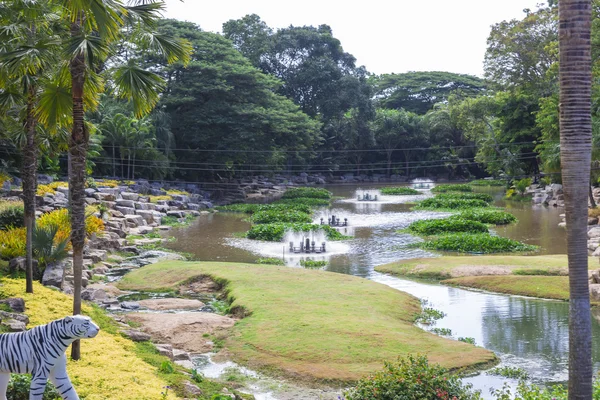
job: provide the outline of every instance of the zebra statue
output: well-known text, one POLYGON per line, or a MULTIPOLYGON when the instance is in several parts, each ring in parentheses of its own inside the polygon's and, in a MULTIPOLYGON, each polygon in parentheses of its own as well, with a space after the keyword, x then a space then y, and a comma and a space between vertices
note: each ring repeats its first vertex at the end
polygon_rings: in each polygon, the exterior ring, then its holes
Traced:
POLYGON ((53 321, 45 325, 38 326, 24 332, 0 334, 0 400, 7 400, 6 393, 11 373, 28 373, 32 375, 29 400, 41 400, 46 387, 48 378, 53 383, 64 400, 80 400, 67 374, 65 352, 70 344, 77 339, 92 338, 98 334, 100 328, 93 323, 89 317, 80 315, 66 317, 53 321))

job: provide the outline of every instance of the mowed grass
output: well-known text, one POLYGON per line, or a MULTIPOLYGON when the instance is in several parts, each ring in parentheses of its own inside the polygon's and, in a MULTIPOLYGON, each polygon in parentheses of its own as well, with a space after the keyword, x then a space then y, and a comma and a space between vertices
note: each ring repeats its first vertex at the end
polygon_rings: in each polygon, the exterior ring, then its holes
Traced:
POLYGON ((533 297, 569 301, 569 278, 566 276, 519 276, 509 275, 507 276, 477 276, 457 278, 441 281, 445 284, 474 288, 493 292, 533 297))
POLYGON ((420 329, 414 325, 415 316, 421 311, 419 301, 410 295, 364 279, 341 274, 276 266, 207 262, 190 262, 168 261, 144 267, 127 274, 119 284, 121 289, 154 291, 176 287, 187 280, 205 274, 225 284, 232 307, 242 307, 251 314, 237 323, 226 342, 226 347, 236 360, 249 365, 305 380, 348 382, 380 369, 385 361, 409 354, 426 354, 431 361, 452 369, 472 367, 493 362, 496 357, 488 350, 437 336, 420 329))
MULTIPOLYGON (((427 258, 404 260, 378 266, 374 269, 379 272, 400 276, 410 276, 418 278, 445 279, 469 276, 496 275, 522 275, 531 273, 533 275, 567 275, 567 255, 561 255, 521 256, 515 255, 488 255, 484 256, 446 256, 434 258, 427 258)), ((597 266, 597 259, 590 257, 589 262, 590 268, 597 266)))

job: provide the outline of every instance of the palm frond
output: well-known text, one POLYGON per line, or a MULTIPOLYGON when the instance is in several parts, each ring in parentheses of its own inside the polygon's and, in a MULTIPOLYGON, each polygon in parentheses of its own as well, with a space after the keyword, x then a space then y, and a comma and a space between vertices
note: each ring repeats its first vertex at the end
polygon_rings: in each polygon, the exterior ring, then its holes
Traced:
POLYGON ((170 37, 170 36, 144 30, 140 30, 134 34, 141 47, 149 50, 166 59, 168 63, 174 63, 179 61, 185 64, 189 63, 193 49, 190 43, 184 39, 170 37))
POLYGON ((134 25, 138 23, 150 27, 155 27, 157 19, 161 18, 161 13, 165 8, 163 1, 149 1, 142 4, 138 4, 131 6, 126 6, 127 14, 125 18, 130 25, 134 25))
POLYGON ((83 55, 88 66, 94 66, 106 58, 110 50, 108 43, 99 36, 94 33, 88 33, 82 32, 80 35, 72 36, 68 41, 65 51, 67 59, 72 59, 80 55, 83 55))
POLYGON ((119 98, 128 99, 133 103, 135 113, 138 118, 152 111, 159 99, 159 93, 164 89, 165 83, 163 79, 156 74, 136 66, 133 62, 129 62, 128 64, 115 69, 114 76, 114 82, 116 90, 116 94, 119 98))
POLYGON ((65 85, 58 80, 54 80, 46 85, 40 96, 37 111, 38 121, 49 129, 53 131, 62 126, 69 126, 72 121, 72 99, 70 87, 65 85))

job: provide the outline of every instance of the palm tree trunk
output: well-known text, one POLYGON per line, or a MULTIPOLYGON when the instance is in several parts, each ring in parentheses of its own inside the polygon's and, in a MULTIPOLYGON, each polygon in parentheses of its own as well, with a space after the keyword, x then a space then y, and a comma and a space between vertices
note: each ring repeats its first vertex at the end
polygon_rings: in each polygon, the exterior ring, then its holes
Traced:
POLYGON ((128 156, 127 173, 127 179, 130 180, 131 164, 131 153, 129 153, 128 156))
POLYGON ((393 150, 387 150, 387 177, 390 178, 391 176, 391 165, 393 150))
POLYGON ((115 153, 115 147, 113 142, 112 153, 113 175, 113 179, 116 175, 116 170, 115 153))
POLYGON ((135 151, 133 155, 132 170, 132 175, 131 180, 135 180, 135 162, 136 156, 135 151))
MULTIPOLYGON (((74 293, 73 312, 74 316, 81 313, 81 291, 82 285, 83 251, 85 240, 85 191, 86 157, 88 146, 89 133, 87 131, 84 120, 84 106, 83 99, 86 64, 83 54, 79 54, 70 61, 70 69, 72 84, 73 118, 73 127, 69 143, 69 152, 71 156, 71 167, 69 173, 69 187, 71 198, 70 210, 71 226, 71 240, 73 251, 74 293)), ((72 346, 71 357, 75 360, 80 359, 80 341, 75 341, 72 346)), ((79 34, 81 27, 81 17, 71 25, 71 33, 74 37, 79 34)))
POLYGON ((27 115, 25 123, 26 137, 26 142, 23 151, 22 177, 23 183, 24 219, 26 230, 26 293, 33 293, 33 278, 34 274, 33 267, 33 249, 32 240, 35 223, 37 176, 36 177, 37 165, 36 129, 37 121, 34 114, 35 104, 35 88, 30 88, 28 97, 27 108, 27 115))
POLYGON ((585 400, 592 399, 592 342, 590 300, 588 280, 587 225, 588 188, 590 184, 590 173, 592 134, 591 113, 591 44, 590 40, 591 14, 591 0, 561 0, 559 4, 560 104, 560 127, 561 167, 564 187, 567 234, 570 297, 569 328, 569 375, 568 396, 570 400, 585 400))
POLYGON ((593 192, 592 187, 593 186, 589 185, 589 193, 588 191, 590 206, 592 208, 596 208, 596 206, 597 206, 593 196, 593 192))

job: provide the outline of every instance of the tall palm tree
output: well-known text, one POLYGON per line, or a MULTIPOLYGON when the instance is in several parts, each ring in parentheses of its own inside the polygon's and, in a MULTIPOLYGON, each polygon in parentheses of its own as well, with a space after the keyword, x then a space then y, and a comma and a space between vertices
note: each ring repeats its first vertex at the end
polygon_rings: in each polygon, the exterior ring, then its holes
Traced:
POLYGON ((592 341, 590 303, 588 283, 587 222, 587 200, 590 177, 591 148, 592 142, 591 101, 591 0, 560 0, 559 5, 560 99, 560 128, 561 166, 564 189, 566 214, 570 294, 569 345, 569 400, 592 399, 592 341))
POLYGON ((31 1, 0 2, 0 42, 4 43, 0 51, 0 107, 5 112, 11 109, 19 111, 14 115, 23 121, 21 130, 17 133, 15 142, 20 145, 23 154, 21 173, 23 184, 24 218, 26 229, 26 293, 33 293, 32 241, 35 224, 38 152, 37 136, 40 98, 43 87, 50 77, 50 71, 54 72, 60 41, 53 23, 56 15, 47 3, 31 1))
MULTIPOLYGON (((154 32, 155 24, 165 6, 163 0, 132 0, 125 2, 118 0, 99 0, 91 2, 54 0, 64 6, 64 21, 69 24, 71 37, 67 45, 72 105, 72 129, 69 144, 70 165, 69 170, 71 237, 73 252, 74 294, 74 314, 81 313, 81 287, 84 245, 85 241, 85 206, 86 156, 89 140, 89 133, 85 122, 86 94, 96 101, 102 89, 103 75, 109 75, 114 91, 118 97, 131 99, 136 116, 140 117, 150 112, 158 101, 160 91, 164 86, 164 80, 155 73, 140 68, 134 60, 127 60, 127 54, 118 54, 119 50, 130 46, 114 46, 127 40, 134 41, 137 49, 160 54, 169 62, 188 61, 191 53, 191 47, 187 42, 167 37, 154 32)), ((80 359, 79 341, 72 345, 72 359, 80 359)))

